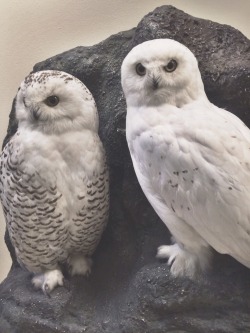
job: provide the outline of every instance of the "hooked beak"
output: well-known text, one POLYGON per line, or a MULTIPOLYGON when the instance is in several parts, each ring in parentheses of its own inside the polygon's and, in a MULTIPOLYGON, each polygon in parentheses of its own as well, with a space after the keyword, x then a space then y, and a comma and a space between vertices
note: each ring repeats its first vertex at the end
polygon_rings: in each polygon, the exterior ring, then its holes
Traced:
POLYGON ((31 112, 33 119, 37 121, 38 120, 40 116, 39 112, 39 108, 33 108, 32 107, 31 112))
POLYGON ((156 90, 158 88, 159 84, 159 83, 154 77, 153 82, 153 89, 156 90))
POLYGON ((157 76, 153 75, 151 79, 152 85, 153 90, 157 90, 159 88, 160 76, 157 76))

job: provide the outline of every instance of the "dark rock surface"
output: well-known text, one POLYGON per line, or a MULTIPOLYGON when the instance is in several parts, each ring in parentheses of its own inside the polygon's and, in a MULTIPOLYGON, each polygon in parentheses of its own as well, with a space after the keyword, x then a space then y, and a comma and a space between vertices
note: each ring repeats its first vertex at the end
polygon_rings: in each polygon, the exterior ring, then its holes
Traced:
MULTIPOLYGON (((14 264, 7 278, 0 286, 0 333, 78 333, 83 332, 94 333, 98 332, 121 333, 208 333, 212 332, 221 333, 250 332, 250 271, 229 257, 216 254, 213 267, 208 274, 195 281, 171 278, 166 263, 159 263, 155 258, 157 246, 169 243, 169 233, 147 202, 134 175, 124 135, 126 109, 120 83, 120 67, 123 59, 132 47, 146 40, 157 38, 172 38, 188 46, 194 53, 198 59, 206 91, 210 100, 217 105, 236 114, 250 127, 250 41, 238 31, 231 27, 192 17, 170 6, 163 6, 145 16, 136 28, 129 31, 119 33, 92 47, 78 47, 35 65, 34 71, 45 69, 55 69, 62 70, 74 75, 84 82, 93 94, 97 104, 100 116, 100 135, 107 150, 111 172, 111 208, 110 221, 95 255, 95 266, 89 279, 79 278, 70 279, 70 289, 57 288, 49 298, 34 290, 31 284, 29 274, 18 267, 13 256, 14 264)), ((13 104, 8 132, 4 144, 16 130, 15 115, 15 105, 13 104)), ((12 250, 7 234, 7 246, 12 250)))

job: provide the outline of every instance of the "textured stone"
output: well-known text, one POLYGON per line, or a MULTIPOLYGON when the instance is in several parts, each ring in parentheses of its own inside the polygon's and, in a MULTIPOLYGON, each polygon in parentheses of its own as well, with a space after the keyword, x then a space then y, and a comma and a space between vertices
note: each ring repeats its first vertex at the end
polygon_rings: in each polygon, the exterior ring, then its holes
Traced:
MULTIPOLYGON (((119 33, 92 47, 78 47, 68 51, 35 65, 34 71, 45 69, 55 69, 62 70, 74 75, 84 82, 93 94, 100 114, 100 135, 107 150, 111 173, 111 211, 109 224, 95 255, 93 272, 89 278, 73 278, 69 280, 70 290, 58 287, 49 298, 34 290, 30 282, 30 274, 20 269, 15 261, 13 250, 6 234, 6 241, 15 262, 7 278, 0 286, 0 332, 7 333, 64 333, 96 332, 125 333, 208 333, 212 332, 221 333, 250 332, 250 271, 229 257, 216 254, 211 272, 194 282, 187 279, 174 279, 170 277, 169 268, 165 263, 158 262, 155 258, 157 246, 168 243, 170 239, 168 231, 149 205, 140 188, 134 174, 124 134, 126 109, 120 83, 120 67, 123 59, 132 47, 146 40, 157 38, 172 38, 188 46, 194 53, 198 59, 206 91, 210 101, 238 115, 250 127, 250 41, 238 31, 232 27, 193 17, 170 6, 163 6, 145 16, 136 28, 129 31, 119 33)), ((4 145, 16 129, 14 102, 10 118, 9 130, 4 145)))

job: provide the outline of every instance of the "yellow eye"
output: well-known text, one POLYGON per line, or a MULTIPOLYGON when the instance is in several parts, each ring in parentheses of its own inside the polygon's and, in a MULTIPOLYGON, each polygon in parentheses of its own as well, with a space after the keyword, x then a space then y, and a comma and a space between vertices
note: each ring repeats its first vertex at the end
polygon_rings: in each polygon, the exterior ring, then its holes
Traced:
POLYGON ((50 106, 48 107, 53 107, 57 105, 59 103, 59 99, 58 97, 53 95, 54 96, 51 96, 47 97, 45 101, 44 101, 46 105, 50 106))
POLYGON ((178 65, 177 61, 173 59, 171 59, 166 66, 163 67, 166 72, 171 72, 175 71, 178 65))
POLYGON ((136 66, 136 71, 138 75, 143 76, 146 74, 146 68, 140 63, 139 62, 136 66))

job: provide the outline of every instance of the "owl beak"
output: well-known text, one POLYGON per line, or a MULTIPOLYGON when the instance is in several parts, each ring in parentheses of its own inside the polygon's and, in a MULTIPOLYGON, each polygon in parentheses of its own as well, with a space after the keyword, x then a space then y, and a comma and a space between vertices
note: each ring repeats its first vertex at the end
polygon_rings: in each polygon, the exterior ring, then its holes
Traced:
POLYGON ((159 84, 159 83, 154 77, 152 84, 153 82, 153 89, 156 90, 158 88, 159 84))
POLYGON ((32 108, 31 111, 32 116, 34 120, 38 120, 40 115, 39 114, 39 108, 32 108))
POLYGON ((157 90, 159 88, 159 84, 160 78, 159 76, 155 76, 155 74, 152 78, 152 86, 153 90, 157 90))

